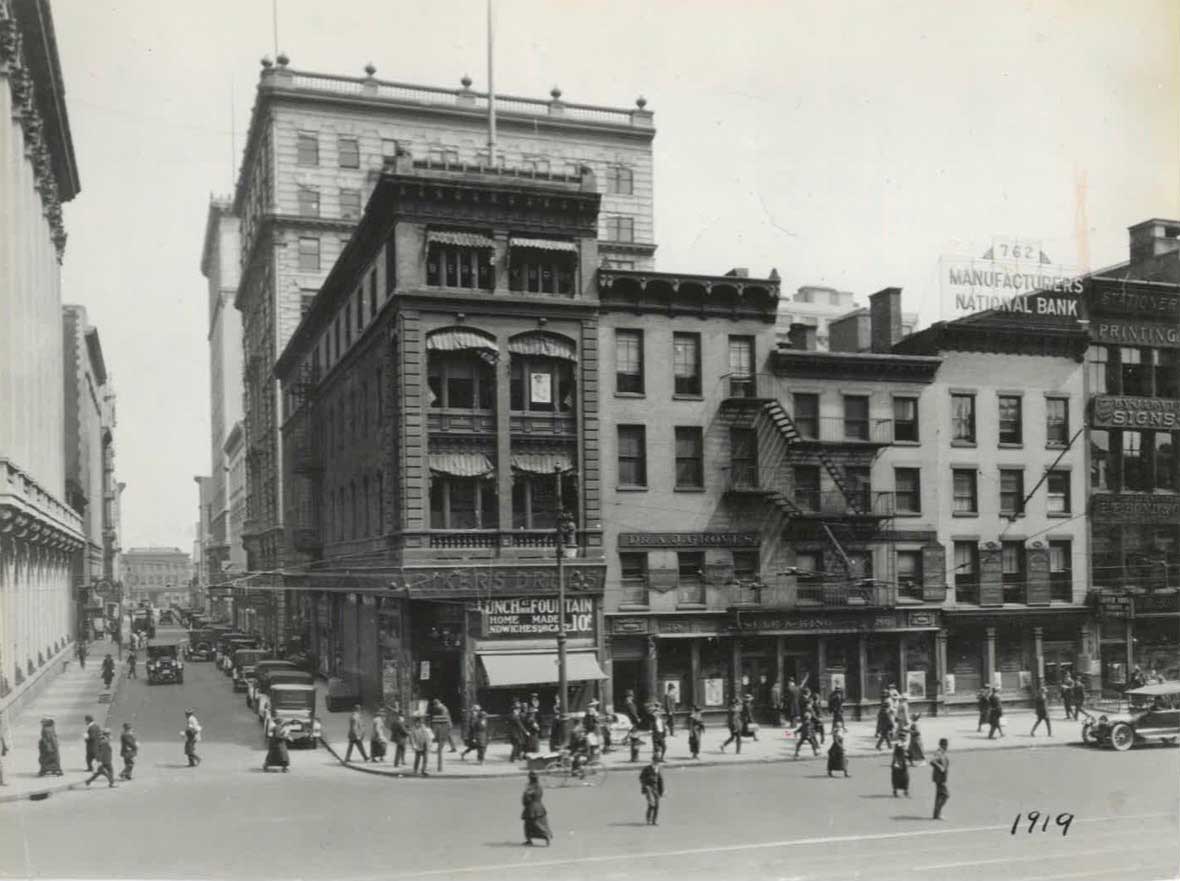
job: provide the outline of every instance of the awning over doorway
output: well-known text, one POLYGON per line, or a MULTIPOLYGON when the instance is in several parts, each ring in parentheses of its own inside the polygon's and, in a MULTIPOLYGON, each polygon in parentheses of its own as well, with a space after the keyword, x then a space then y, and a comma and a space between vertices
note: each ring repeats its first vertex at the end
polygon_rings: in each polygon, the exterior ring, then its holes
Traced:
POLYGON ((510 241, 510 248, 526 248, 536 250, 578 253, 578 246, 573 241, 536 238, 512 237, 510 241))
POLYGON ((432 453, 429 457, 429 467, 431 471, 459 477, 481 477, 494 471, 494 467, 488 457, 481 453, 432 453))
MULTIPOLYGON (((536 684, 556 683, 559 678, 557 653, 484 653, 479 655, 490 687, 500 687, 536 684)), ((569 652, 567 656, 567 680, 572 681, 599 680, 607 678, 599 666, 593 652, 569 652)))
POLYGON ((493 239, 483 234, 459 231, 432 230, 427 233, 427 244, 438 244, 477 248, 494 249, 495 243, 493 239))

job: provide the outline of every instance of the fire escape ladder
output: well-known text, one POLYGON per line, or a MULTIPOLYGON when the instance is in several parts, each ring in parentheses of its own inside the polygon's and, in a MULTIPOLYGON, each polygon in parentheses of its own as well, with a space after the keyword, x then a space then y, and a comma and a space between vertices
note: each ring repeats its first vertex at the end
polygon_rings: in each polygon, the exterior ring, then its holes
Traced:
POLYGON ((850 579, 853 574, 853 565, 851 560, 827 523, 821 521, 820 525, 825 535, 836 552, 850 579))
MULTIPOLYGON (((862 501, 847 480, 842 469, 821 446, 817 446, 816 451, 817 456, 846 500, 851 511, 857 514, 864 513, 862 501)), ((789 451, 792 446, 804 440, 793 420, 778 400, 770 400, 764 406, 764 410, 771 421, 776 427, 786 443, 789 451)))
POLYGON ((789 495, 779 490, 768 490, 766 495, 773 505, 787 516, 792 518, 802 516, 806 513, 794 501, 789 495))

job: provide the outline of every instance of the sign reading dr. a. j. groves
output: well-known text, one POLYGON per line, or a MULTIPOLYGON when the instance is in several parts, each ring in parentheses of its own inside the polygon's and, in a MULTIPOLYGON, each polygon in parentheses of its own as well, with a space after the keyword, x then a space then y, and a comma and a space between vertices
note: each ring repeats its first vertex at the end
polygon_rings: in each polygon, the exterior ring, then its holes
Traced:
POLYGON ((1083 291, 1082 274, 1074 268, 1052 262, 1039 242, 1008 237, 997 237, 980 258, 949 256, 941 257, 939 267, 943 318, 951 320, 989 311, 1010 314, 1014 317, 1035 316, 1042 320, 1076 321, 1078 317, 1078 297, 1083 291))

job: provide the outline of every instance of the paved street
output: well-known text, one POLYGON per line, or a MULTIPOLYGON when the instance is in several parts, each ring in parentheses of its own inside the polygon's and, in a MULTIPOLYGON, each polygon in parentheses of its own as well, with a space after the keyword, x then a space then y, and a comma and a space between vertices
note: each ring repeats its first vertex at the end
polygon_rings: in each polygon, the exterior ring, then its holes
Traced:
POLYGON ((1180 862, 1175 805, 1180 751, 1164 747, 1121 753, 1080 749, 980 751, 952 755, 951 801, 942 824, 929 820, 932 790, 928 768, 913 769, 913 799, 892 799, 885 757, 853 759, 850 779, 828 779, 818 761, 666 771, 668 793, 658 829, 644 826, 635 769, 613 770, 602 788, 548 788, 545 795, 556 840, 550 849, 520 847, 519 797, 523 779, 397 780, 341 770, 323 750, 294 752, 292 774, 261 773, 262 746, 258 725, 223 675, 207 664, 190 664, 182 687, 125 681, 111 715, 112 726, 129 717, 138 728, 143 748, 137 780, 118 788, 57 794, 46 801, 0 805, 0 877, 308 878, 361 879, 436 877, 491 878, 841 878, 852 877, 942 879, 1162 878, 1175 876, 1180 862), (206 733, 200 769, 185 768, 179 734, 185 706, 196 706, 206 733), (1051 822, 1049 832, 1010 834, 1018 812, 1076 815, 1066 838, 1051 822))

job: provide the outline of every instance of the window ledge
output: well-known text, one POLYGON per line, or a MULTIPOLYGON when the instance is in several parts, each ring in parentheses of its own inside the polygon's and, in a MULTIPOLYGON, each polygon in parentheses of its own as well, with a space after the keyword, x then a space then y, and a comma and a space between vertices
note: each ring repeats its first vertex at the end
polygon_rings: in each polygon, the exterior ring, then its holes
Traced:
POLYGON ((1051 519, 1070 519, 1073 515, 1071 511, 1067 511, 1065 512, 1048 512, 1047 517, 1051 519))
POLYGON ((707 609, 707 605, 703 603, 679 603, 675 606, 677 610, 703 610, 707 609))
POLYGON ((641 399, 645 397, 645 393, 641 392, 623 392, 617 391, 613 394, 617 398, 628 398, 641 399))
POLYGON ((703 395, 698 393, 696 394, 673 394, 673 400, 698 401, 704 401, 703 395))
POLYGON ((977 518, 979 515, 978 511, 973 511, 971 512, 952 512, 952 517, 957 518, 977 518))
POLYGON ((645 492, 648 490, 648 486, 634 485, 621 485, 616 487, 616 491, 621 492, 645 492))
POLYGON ((922 517, 922 511, 895 511, 893 516, 903 518, 918 518, 922 517))
POLYGON ((703 486, 674 486, 673 491, 679 493, 705 493, 707 489, 703 486))
POLYGON ((1001 449, 1023 449, 1024 445, 1023 442, 998 442, 998 447, 1001 449))
POLYGON ((970 448, 975 448, 978 444, 974 441, 960 440, 951 440, 951 447, 970 448))
POLYGON ((917 447, 921 446, 921 442, 918 440, 899 440, 895 438, 893 442, 893 446, 917 447))
POLYGON ((620 603, 618 607, 620 611, 650 611, 650 604, 626 603, 620 603))
POLYGON ((1053 442, 1047 442, 1045 448, 1048 449, 1059 450, 1067 448, 1068 444, 1065 442, 1061 442, 1055 441, 1053 442))

